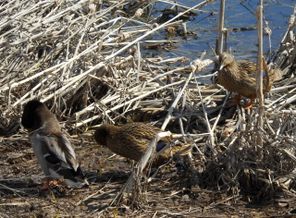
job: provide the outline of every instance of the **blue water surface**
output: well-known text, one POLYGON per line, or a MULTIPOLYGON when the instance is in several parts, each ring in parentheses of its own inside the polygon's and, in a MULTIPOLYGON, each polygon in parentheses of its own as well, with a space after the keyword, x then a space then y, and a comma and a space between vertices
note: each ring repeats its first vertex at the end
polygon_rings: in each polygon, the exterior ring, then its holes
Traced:
MULTIPOLYGON (((197 16, 187 22, 187 29, 196 33, 197 37, 182 41, 177 44, 177 48, 165 54, 167 57, 185 56, 192 60, 199 56, 205 49, 210 57, 211 55, 211 47, 215 49, 215 41, 217 37, 217 30, 219 13, 220 0, 216 0, 201 9, 197 16)), ((264 17, 272 31, 271 40, 271 49, 272 51, 276 50, 287 28, 289 18, 293 11, 296 0, 264 0, 264 17)), ((226 0, 225 17, 225 27, 231 29, 231 28, 256 27, 256 8, 259 0, 226 0)), ((258 39, 257 36, 257 30, 230 32, 228 38, 228 48, 234 53, 236 57, 248 59, 256 59, 258 39)), ((185 0, 181 0, 177 3, 191 7, 203 1, 185 0)), ((269 43, 268 36, 264 35, 264 52, 268 55, 269 47, 269 43)), ((168 7, 166 3, 161 3, 157 8, 168 7)))

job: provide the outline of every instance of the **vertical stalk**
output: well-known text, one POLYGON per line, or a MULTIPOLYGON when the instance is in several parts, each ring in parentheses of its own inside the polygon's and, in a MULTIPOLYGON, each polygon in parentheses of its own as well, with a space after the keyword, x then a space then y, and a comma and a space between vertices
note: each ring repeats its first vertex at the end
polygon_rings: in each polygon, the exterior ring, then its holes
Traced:
MULTIPOLYGON (((264 75, 263 68, 263 0, 260 0, 259 4, 257 8, 257 18, 258 38, 258 59, 257 66, 256 83, 257 97, 259 101, 259 115, 258 117, 257 128, 262 130, 263 126, 264 104, 263 85, 263 79, 264 75)), ((263 143, 262 139, 262 135, 259 133, 262 131, 258 131, 258 133, 257 142, 260 147, 263 143)))
POLYGON ((219 25, 218 29, 219 33, 218 40, 218 44, 216 49, 216 53, 219 55, 223 52, 224 30, 224 23, 225 7, 225 0, 221 0, 220 4, 219 21, 219 25))

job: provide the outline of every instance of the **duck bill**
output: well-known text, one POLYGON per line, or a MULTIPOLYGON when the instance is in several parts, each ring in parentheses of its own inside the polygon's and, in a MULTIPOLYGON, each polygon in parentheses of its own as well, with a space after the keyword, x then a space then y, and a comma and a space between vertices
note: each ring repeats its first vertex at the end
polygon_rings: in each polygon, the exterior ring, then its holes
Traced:
POLYGON ((221 63, 219 70, 222 70, 224 67, 223 63, 222 65, 221 63))

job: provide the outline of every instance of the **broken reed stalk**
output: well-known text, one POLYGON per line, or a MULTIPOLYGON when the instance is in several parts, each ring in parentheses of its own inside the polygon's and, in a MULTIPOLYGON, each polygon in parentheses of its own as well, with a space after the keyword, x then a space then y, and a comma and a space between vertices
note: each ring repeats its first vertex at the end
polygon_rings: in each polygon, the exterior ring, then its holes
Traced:
POLYGON ((219 25, 218 30, 219 34, 218 39, 218 44, 216 49, 216 53, 219 55, 223 52, 223 48, 224 34, 224 23, 225 7, 225 0, 221 0, 220 3, 219 21, 219 25))
POLYGON ((217 150, 215 149, 215 145, 214 128, 213 130, 209 121, 208 114, 206 110, 205 105, 203 101, 200 87, 199 87, 197 79, 195 77, 195 81, 198 92, 201 102, 203 112, 207 126, 207 129, 209 133, 209 141, 208 146, 212 152, 212 154, 215 158, 217 155, 217 150))
MULTIPOLYGON (((131 174, 126 183, 123 187, 120 193, 115 197, 111 203, 111 205, 115 204, 119 202, 121 198, 123 193, 126 192, 130 193, 139 188, 139 184, 135 184, 135 181, 139 181, 139 178, 142 172, 145 168, 153 156, 157 142, 162 138, 167 137, 172 135, 172 133, 168 131, 166 132, 159 132, 149 144, 144 154, 131 174)), ((191 67, 192 71, 189 75, 184 85, 178 94, 176 98, 169 109, 165 120, 161 128, 163 130, 165 129, 170 120, 173 109, 174 109, 184 93, 186 88, 187 88, 190 81, 194 76, 196 72, 200 71, 207 66, 212 63, 212 60, 207 59, 202 61, 202 59, 205 54, 204 52, 199 60, 197 59, 191 63, 191 67)), ((216 149, 215 151, 214 146, 211 142, 213 154, 216 154, 216 149)), ((133 196, 134 199, 138 199, 139 196, 133 196)), ((212 135, 212 131, 209 131, 209 134, 212 135)), ((165 148, 161 151, 168 148, 168 146, 165 148)), ((136 193, 136 195, 138 194, 140 193, 136 193)), ((208 129, 211 130, 211 128, 208 129)))
MULTIPOLYGON (((259 100, 259 110, 257 126, 258 129, 261 130, 263 129, 263 124, 264 108, 264 104, 263 83, 263 78, 264 74, 263 69, 263 0, 260 0, 260 4, 257 8, 257 18, 258 38, 258 57, 257 68, 256 83, 257 97, 259 100)), ((261 131, 258 131, 257 139, 257 143, 261 148, 263 144, 262 136, 260 132, 261 131)))
POLYGON ((165 129, 170 120, 172 116, 172 114, 182 96, 183 96, 184 92, 186 89, 188 85, 191 80, 193 75, 195 75, 196 72, 202 70, 203 68, 211 63, 211 61, 209 60, 202 61, 202 56, 204 56, 204 54, 203 54, 200 59, 197 59, 191 63, 191 66, 192 70, 187 79, 184 85, 178 94, 176 98, 168 110, 168 112, 161 128, 162 130, 166 130, 165 129))
MULTIPOLYGON (((160 91, 160 90, 164 90, 169 87, 171 87, 175 85, 183 83, 184 81, 181 80, 164 86, 153 90, 149 92, 143 94, 139 96, 121 104, 119 104, 105 111, 104 110, 104 115, 108 115, 108 113, 112 113, 111 112, 123 107, 137 101, 138 100, 142 99, 154 93, 156 93, 160 91)), ((77 128, 90 122, 100 117, 102 115, 96 115, 92 117, 82 121, 76 124, 75 125, 76 129, 77 128)))
POLYGON ((172 116, 172 114, 178 103, 181 97, 182 97, 185 90, 189 82, 194 74, 195 71, 192 71, 186 81, 183 87, 178 94, 176 98, 168 110, 168 112, 164 121, 162 125, 161 130, 165 130, 166 127, 170 120, 172 116))
MULTIPOLYGON (((211 150, 214 157, 217 155, 217 152, 215 148, 215 141, 214 132, 214 128, 212 129, 209 121, 207 112, 204 105, 203 100, 201 93, 201 91, 196 78, 195 76, 194 78, 198 92, 200 98, 203 111, 206 122, 209 135, 209 147, 211 150)), ((202 61, 200 60, 202 59, 198 59, 194 61, 194 64, 192 64, 192 70, 197 71, 195 70, 200 70, 206 66, 212 63, 213 62, 208 60, 202 61)))
MULTIPOLYGON (((139 178, 142 172, 148 163, 149 159, 153 156, 157 142, 162 138, 172 136, 171 132, 167 131, 168 132, 159 132, 151 141, 147 147, 147 148, 144 154, 138 163, 129 177, 127 181, 121 190, 117 195, 112 201, 109 205, 115 205, 120 202, 124 193, 126 192, 128 193, 132 193, 134 189, 138 189, 140 184, 135 184, 135 180, 140 181, 134 177, 139 178)), ((137 198, 140 196, 135 197, 134 195, 133 198, 137 198)))

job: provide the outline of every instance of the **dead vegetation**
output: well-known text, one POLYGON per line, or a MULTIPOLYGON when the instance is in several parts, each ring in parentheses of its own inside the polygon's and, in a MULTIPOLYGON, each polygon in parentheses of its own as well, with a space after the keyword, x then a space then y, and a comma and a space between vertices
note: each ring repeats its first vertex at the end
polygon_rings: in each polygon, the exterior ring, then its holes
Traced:
MULTIPOLYGON (((200 53, 193 62, 183 57, 163 58, 155 53, 153 57, 146 55, 147 49, 170 49, 180 38, 169 35, 162 39, 155 39, 153 35, 159 31, 163 34, 176 34, 182 37, 187 33, 182 21, 195 13, 210 1, 202 1, 191 8, 173 3, 169 3, 173 8, 164 12, 157 18, 150 16, 156 1, 104 1, 88 0, 66 1, 21 1, 14 0, 0 2, 0 57, 2 61, 0 68, 0 96, 1 124, 0 164, 5 167, 0 168, 0 216, 6 217, 22 215, 65 216, 73 215, 106 216, 128 215, 135 216, 184 216, 197 213, 211 216, 223 213, 227 215, 259 214, 285 214, 294 207, 296 186, 295 175, 296 94, 295 64, 296 60, 295 20, 296 12, 291 16, 287 32, 271 61, 283 70, 282 79, 275 83, 265 102, 264 127, 258 130, 256 123, 258 119, 256 106, 250 111, 227 104, 230 96, 223 88, 201 82, 211 77, 209 65, 213 62, 200 53), (85 170, 89 172, 92 185, 84 190, 68 190, 66 196, 59 198, 52 195, 41 196, 37 185, 42 177, 24 131, 19 129, 18 119, 22 110, 22 105, 36 97, 45 102, 57 116, 69 133, 85 170), (93 126, 106 122, 119 124, 133 121, 149 122, 165 130, 169 130, 180 140, 192 144, 192 160, 172 160, 161 168, 158 173, 143 176, 142 170, 136 174, 137 188, 133 188, 132 196, 123 189, 132 171, 129 163, 96 145, 91 137, 93 126), (249 203, 258 204, 272 203, 262 212, 242 206, 249 203), (263 137, 263 147, 257 146, 256 139, 258 132, 263 137), (274 210, 275 204, 286 210, 274 210)), ((150 155, 147 160, 139 164, 143 170, 150 155)))

